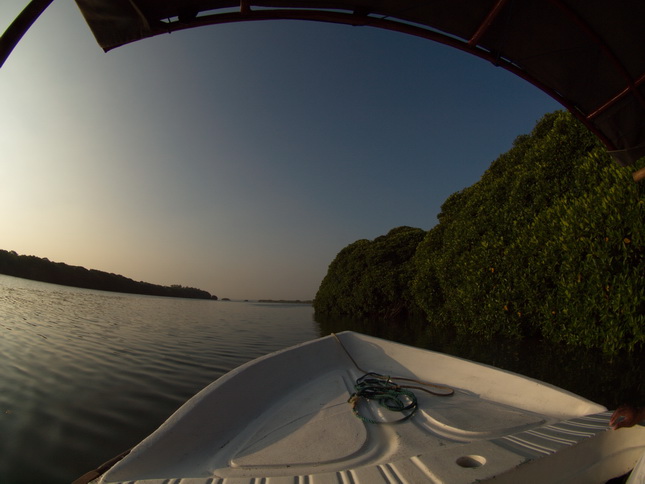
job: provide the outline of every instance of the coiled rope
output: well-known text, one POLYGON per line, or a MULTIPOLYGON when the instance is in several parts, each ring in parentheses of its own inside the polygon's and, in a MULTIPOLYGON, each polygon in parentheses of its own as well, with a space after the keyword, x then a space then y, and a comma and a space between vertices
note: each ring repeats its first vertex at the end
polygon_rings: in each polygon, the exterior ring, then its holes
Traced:
POLYGON ((355 381, 355 392, 348 401, 352 406, 352 411, 358 418, 367 423, 377 424, 402 422, 408 419, 416 412, 418 405, 416 395, 412 392, 396 384, 388 377, 370 371, 355 381), (404 413, 403 417, 393 421, 389 420, 374 420, 360 414, 358 407, 361 399, 368 401, 375 401, 381 406, 390 411, 404 413))
POLYGON ((336 334, 331 333, 353 363, 364 375, 357 379, 355 385, 355 391, 351 396, 348 401, 352 406, 353 413, 364 422, 373 424, 396 423, 408 420, 418 409, 417 397, 410 389, 420 390, 436 396, 446 397, 454 394, 454 389, 444 385, 440 385, 410 378, 386 376, 375 372, 367 372, 359 366, 336 334), (404 413, 403 417, 396 420, 376 420, 368 418, 360 413, 358 407, 361 400, 368 401, 374 401, 387 410, 404 413), (404 381, 406 384, 395 383, 404 381))

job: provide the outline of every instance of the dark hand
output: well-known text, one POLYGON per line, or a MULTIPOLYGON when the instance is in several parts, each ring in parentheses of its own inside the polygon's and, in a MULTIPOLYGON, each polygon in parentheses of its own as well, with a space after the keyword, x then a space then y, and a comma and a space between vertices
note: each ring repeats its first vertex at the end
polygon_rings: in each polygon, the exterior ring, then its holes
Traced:
POLYGON ((624 427, 631 427, 637 424, 645 418, 645 407, 639 409, 631 406, 623 405, 614 411, 609 423, 612 428, 616 429, 624 427))

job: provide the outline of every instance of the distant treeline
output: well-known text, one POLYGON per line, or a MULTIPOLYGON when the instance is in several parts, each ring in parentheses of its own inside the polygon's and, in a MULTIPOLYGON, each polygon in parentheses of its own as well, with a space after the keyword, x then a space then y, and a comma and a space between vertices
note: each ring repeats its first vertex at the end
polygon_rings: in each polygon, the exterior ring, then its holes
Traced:
POLYGON ((13 251, 0 250, 0 273, 17 277, 51 283, 82 288, 124 293, 172 297, 203 299, 217 298, 202 290, 178 285, 164 286, 143 282, 138 282, 123 276, 78 266, 71 266, 64 263, 52 262, 47 259, 29 255, 19 255, 13 251))
POLYGON ((262 299, 257 301, 260 303, 271 303, 290 304, 312 304, 313 301, 309 300, 280 300, 266 299, 262 299))
MULTIPOLYGON (((360 240, 341 250, 330 266, 313 303, 317 315, 368 317, 422 316, 431 325, 486 337, 497 335, 538 338, 553 342, 603 349, 608 354, 645 348, 645 183, 635 184, 631 177, 631 169, 617 166, 597 140, 568 113, 554 112, 540 120, 530 135, 519 136, 510 150, 495 160, 477 183, 449 197, 442 206, 438 224, 429 231, 401 226, 374 240, 360 240)), ((645 158, 636 167, 645 166, 645 158)))

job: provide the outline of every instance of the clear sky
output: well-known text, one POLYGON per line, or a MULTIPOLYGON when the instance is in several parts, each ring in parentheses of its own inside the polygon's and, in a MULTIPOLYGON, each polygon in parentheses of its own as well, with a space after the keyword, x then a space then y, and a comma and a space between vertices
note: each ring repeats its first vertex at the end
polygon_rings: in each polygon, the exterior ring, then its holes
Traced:
MULTIPOLYGON (((478 58, 426 40, 378 29, 296 21, 250 22, 200 28, 152 38, 103 54, 72 0, 56 0, 21 41, 0 72, 0 248, 110 272, 158 284, 182 284, 234 299, 312 299, 331 261, 342 247, 361 238, 373 239, 402 224, 430 230, 447 196, 476 182, 495 158, 509 149, 516 135, 528 133, 543 114, 561 108, 554 100, 519 78, 478 58)), ((0 28, 3 32, 28 0, 1 0, 0 28)))

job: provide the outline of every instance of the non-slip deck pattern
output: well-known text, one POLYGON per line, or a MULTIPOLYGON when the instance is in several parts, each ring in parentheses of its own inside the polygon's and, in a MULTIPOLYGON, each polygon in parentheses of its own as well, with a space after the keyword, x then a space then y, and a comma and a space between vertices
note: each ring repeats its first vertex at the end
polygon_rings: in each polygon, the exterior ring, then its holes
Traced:
MULTIPOLYGON (((461 445, 449 446, 442 450, 384 464, 367 466, 349 470, 316 474, 267 477, 188 478, 162 480, 163 484, 350 484, 367 483, 371 484, 384 483, 464 483, 483 482, 507 471, 511 473, 522 465, 556 453, 606 432, 611 412, 605 412, 598 414, 575 418, 506 436, 490 441, 479 441, 461 445)), ((152 481, 138 480, 127 484, 145 484, 152 481)))
POLYGON ((583 439, 590 438, 608 429, 611 412, 603 413, 575 418, 545 426, 496 439, 496 443, 528 458, 535 458, 540 455, 549 455, 578 443, 583 439))

